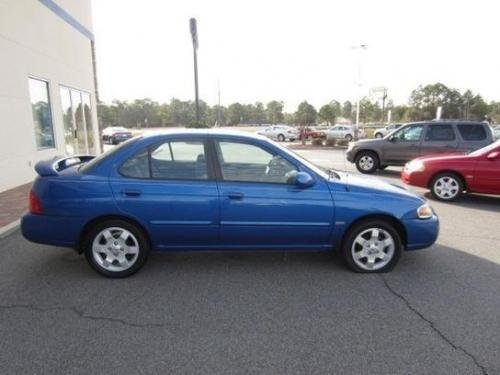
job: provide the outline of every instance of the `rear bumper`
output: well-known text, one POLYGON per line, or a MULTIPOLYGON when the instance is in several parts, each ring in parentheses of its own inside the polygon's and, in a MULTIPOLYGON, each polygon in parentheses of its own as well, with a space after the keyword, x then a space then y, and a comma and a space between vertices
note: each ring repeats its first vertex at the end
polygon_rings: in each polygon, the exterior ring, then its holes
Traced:
POLYGON ((39 215, 28 213, 21 218, 21 234, 29 241, 42 244, 67 247, 74 247, 77 245, 80 233, 83 226, 83 222, 82 218, 39 215))
POLYGON ((407 234, 407 243, 406 250, 415 250, 429 247, 434 244, 438 237, 439 233, 439 222, 438 218, 435 214, 432 218, 423 220, 421 219, 412 219, 403 221, 407 234))

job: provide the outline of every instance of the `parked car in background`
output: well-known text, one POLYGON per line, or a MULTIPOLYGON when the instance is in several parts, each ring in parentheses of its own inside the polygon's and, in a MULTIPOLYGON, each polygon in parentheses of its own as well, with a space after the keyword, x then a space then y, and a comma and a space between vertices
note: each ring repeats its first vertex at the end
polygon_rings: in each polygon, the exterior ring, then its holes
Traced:
POLYGON ((111 141, 111 137, 114 133, 119 132, 125 132, 129 131, 126 128, 117 126, 113 126, 111 127, 107 127, 102 130, 102 141, 105 143, 110 143, 111 141))
POLYGON ((374 137, 377 138, 382 138, 388 134, 402 126, 402 124, 391 124, 382 128, 376 129, 374 133, 374 137))
POLYGON ((126 130, 124 131, 118 131, 113 133, 110 137, 109 142, 114 145, 116 145, 129 139, 133 137, 133 133, 130 131, 126 130))
POLYGON ((85 255, 88 262, 98 273, 115 278, 129 276, 142 267, 151 250, 173 251, 178 250, 236 249, 333 251, 341 252, 351 270, 369 273, 388 271, 394 267, 404 250, 413 250, 432 246, 438 235, 438 219, 424 199, 406 190, 378 179, 332 171, 326 172, 285 148, 261 136, 235 132, 198 130, 194 131, 173 131, 136 137, 95 158, 84 156, 43 161, 36 164, 37 177, 30 193, 30 211, 21 220, 22 235, 30 241, 57 246, 72 247, 85 255))
POLYGON ((493 125, 492 127, 492 131, 495 138, 496 139, 500 139, 500 125, 493 125))
POLYGON ((258 131, 258 134, 262 135, 268 138, 282 142, 289 141, 294 141, 299 138, 300 134, 299 129, 286 125, 277 124, 279 125, 273 125, 266 128, 262 130, 258 131))
POLYGON ((357 169, 362 173, 372 173, 379 169, 383 169, 389 165, 402 166, 407 162, 420 156, 443 153, 458 152, 464 153, 476 150, 490 144, 494 141, 490 126, 486 123, 465 121, 432 121, 406 124, 387 136, 381 139, 362 140, 351 144, 346 153, 347 160, 356 164, 357 169))
MULTIPOLYGON (((352 125, 336 125, 327 130, 326 135, 327 140, 330 139, 344 139, 350 142, 355 138, 355 127, 352 125)), ((358 130, 358 138, 363 138, 365 135, 364 129, 360 128, 358 130)))
POLYGON ((421 157, 413 160, 406 164, 401 174, 402 181, 410 185, 428 188, 436 199, 443 201, 452 201, 460 197, 464 192, 490 194, 500 194, 500 140, 492 144, 468 154, 462 155, 449 155, 421 157))
POLYGON ((302 139, 304 136, 306 140, 313 139, 322 139, 326 138, 326 133, 316 127, 305 127, 304 129, 300 131, 300 134, 299 139, 303 140, 302 139))

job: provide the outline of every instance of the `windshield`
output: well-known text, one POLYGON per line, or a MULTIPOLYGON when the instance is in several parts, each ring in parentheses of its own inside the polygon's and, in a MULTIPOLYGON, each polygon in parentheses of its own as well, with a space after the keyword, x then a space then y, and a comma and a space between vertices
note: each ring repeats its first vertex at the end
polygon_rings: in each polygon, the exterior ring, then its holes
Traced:
POLYGON ((274 145, 301 162, 301 163, 305 165, 323 178, 328 179, 329 175, 324 171, 324 169, 314 164, 306 159, 296 152, 285 147, 273 141, 270 142, 274 144, 274 145))
POLYGON ((79 171, 83 173, 89 172, 103 161, 109 157, 120 151, 123 147, 135 142, 142 137, 138 136, 140 137, 135 137, 128 140, 110 149, 94 158, 87 163, 83 164, 79 167, 79 171))
POLYGON ((482 148, 469 153, 470 156, 478 156, 489 153, 490 152, 494 150, 495 148, 500 147, 500 140, 497 141, 489 145, 482 148))

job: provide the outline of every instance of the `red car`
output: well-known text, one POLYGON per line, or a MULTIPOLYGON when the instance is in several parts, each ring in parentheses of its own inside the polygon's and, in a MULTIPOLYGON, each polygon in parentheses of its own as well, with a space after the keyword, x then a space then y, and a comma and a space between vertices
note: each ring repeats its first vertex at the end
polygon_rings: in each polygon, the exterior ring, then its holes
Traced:
POLYGON ((426 156, 415 159, 406 164, 401 174, 402 181, 410 185, 428 188, 436 199, 443 201, 453 201, 465 192, 489 194, 500 194, 500 140, 494 143, 468 154, 455 154, 426 156))
POLYGON ((322 131, 312 127, 305 127, 303 131, 299 137, 301 140, 304 134, 306 140, 313 139, 317 139, 317 138, 321 139, 326 138, 326 133, 322 131))

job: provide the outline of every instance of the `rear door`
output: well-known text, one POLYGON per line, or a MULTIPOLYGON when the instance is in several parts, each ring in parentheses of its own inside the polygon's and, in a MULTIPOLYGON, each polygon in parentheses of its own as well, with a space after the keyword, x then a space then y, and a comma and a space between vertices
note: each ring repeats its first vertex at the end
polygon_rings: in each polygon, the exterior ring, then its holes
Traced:
POLYGON ((402 164, 417 157, 421 154, 420 148, 423 137, 425 125, 423 124, 412 124, 403 127, 395 132, 388 141, 384 143, 383 150, 383 161, 389 164, 402 164))
POLYGON ((500 194, 500 154, 495 158, 488 158, 487 156, 495 151, 500 153, 500 147, 495 148, 481 156, 478 160, 475 167, 474 176, 471 188, 474 192, 489 194, 500 194))
POLYGON ((421 155, 426 155, 444 153, 448 153, 456 151, 458 147, 458 138, 455 132, 455 128, 453 124, 438 124, 440 123, 432 124, 432 123, 426 125, 424 140, 421 145, 421 155))
POLYGON ((491 138, 489 129, 485 128, 489 125, 484 124, 470 123, 457 123, 457 127, 460 138, 459 145, 458 147, 460 151, 465 152, 470 152, 476 150, 485 146, 493 142, 491 138))
POLYGON ((327 183, 318 177, 315 184, 308 188, 300 188, 293 184, 287 184, 288 175, 301 168, 267 147, 251 141, 219 138, 214 142, 215 153, 219 162, 220 220, 220 233, 222 245, 233 248, 263 248, 267 249, 278 248, 325 248, 330 246, 334 215, 333 201, 327 183))
POLYGON ((218 241, 218 192, 216 182, 213 174, 208 166, 205 139, 189 137, 164 141, 141 150, 123 163, 110 177, 110 183, 118 208, 128 216, 138 219, 147 226, 156 247, 191 247, 211 245, 218 241))

